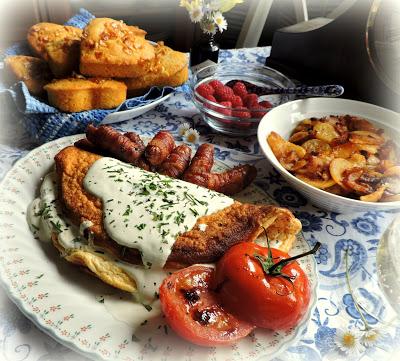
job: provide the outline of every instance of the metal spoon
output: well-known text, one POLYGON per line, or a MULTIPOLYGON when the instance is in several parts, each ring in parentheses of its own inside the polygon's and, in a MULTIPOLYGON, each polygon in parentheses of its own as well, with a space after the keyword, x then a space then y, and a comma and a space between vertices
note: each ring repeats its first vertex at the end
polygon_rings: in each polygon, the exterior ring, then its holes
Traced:
MULTIPOLYGON (((308 86, 303 85, 296 87, 283 88, 277 87, 262 87, 251 83, 246 81, 241 81, 246 87, 249 93, 254 93, 259 96, 275 94, 288 94, 306 96, 333 97, 341 96, 344 92, 344 88, 339 85, 308 86)), ((225 85, 232 87, 237 81, 235 80, 231 80, 225 85)))

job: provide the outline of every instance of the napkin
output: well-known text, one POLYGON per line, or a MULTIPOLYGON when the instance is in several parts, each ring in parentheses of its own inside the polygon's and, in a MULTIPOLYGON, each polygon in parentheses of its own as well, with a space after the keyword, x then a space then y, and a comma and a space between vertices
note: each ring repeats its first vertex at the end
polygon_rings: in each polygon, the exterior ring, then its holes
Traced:
MULTIPOLYGON (((117 108, 109 110, 99 109, 74 113, 64 113, 47 104, 38 98, 30 94, 27 88, 23 82, 18 82, 9 87, 0 80, 0 94, 3 96, 11 95, 12 101, 20 114, 28 131, 35 140, 42 143, 65 136, 84 132, 88 124, 99 125, 106 116, 111 113, 124 110, 133 109, 152 102, 164 96, 173 92, 177 92, 188 91, 188 86, 185 84, 179 87, 153 87, 143 96, 128 99, 117 108)), ((81 10, 64 24, 80 28, 84 28, 94 17, 90 12, 84 9, 79 9, 81 10)), ((1 60, 10 55, 32 55, 27 43, 24 42, 15 44, 7 49, 1 56, 1 60)))

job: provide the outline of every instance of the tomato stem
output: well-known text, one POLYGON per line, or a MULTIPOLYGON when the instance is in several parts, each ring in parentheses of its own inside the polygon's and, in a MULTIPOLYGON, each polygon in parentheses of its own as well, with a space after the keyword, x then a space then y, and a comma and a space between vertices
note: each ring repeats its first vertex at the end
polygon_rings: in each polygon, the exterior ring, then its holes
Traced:
POLYGON ((293 261, 311 254, 315 254, 322 244, 319 242, 317 242, 313 248, 309 251, 303 253, 289 258, 283 259, 277 263, 272 265, 273 266, 269 267, 268 272, 270 274, 274 274, 278 270, 280 271, 284 266, 293 261))

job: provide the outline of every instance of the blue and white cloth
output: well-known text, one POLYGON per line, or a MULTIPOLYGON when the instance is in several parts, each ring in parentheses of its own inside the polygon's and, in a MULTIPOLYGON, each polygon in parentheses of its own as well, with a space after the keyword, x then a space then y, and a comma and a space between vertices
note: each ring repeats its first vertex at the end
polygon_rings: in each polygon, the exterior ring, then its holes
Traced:
MULTIPOLYGON (((147 104, 175 91, 188 91, 187 85, 175 88, 167 86, 165 87, 153 87, 143 96, 128 99, 115 109, 107 110, 102 109, 86 111, 74 113, 64 113, 44 102, 43 100, 31 95, 23 82, 18 82, 10 87, 0 82, 0 94, 7 93, 11 96, 17 109, 21 114, 23 120, 28 131, 38 142, 42 143, 65 136, 75 134, 82 133, 86 128, 89 123, 97 125, 109 114, 118 111, 132 109, 147 104)), ((84 9, 80 9, 78 13, 65 23, 68 25, 73 26, 83 29, 94 17, 91 13, 84 9)), ((3 60, 6 56, 15 55, 33 55, 25 42, 14 45, 7 49, 1 57, 3 60)))
MULTIPOLYGON (((279 204, 292 210, 302 223, 304 236, 312 247, 318 240, 323 244, 316 255, 317 266, 319 279, 318 302, 307 330, 296 343, 272 361, 369 360, 387 360, 400 347, 400 321, 394 318, 389 306, 379 289, 376 271, 376 253, 378 242, 384 231, 394 217, 394 213, 378 212, 368 212, 343 215, 320 210, 309 204, 307 200, 289 186, 262 156, 256 137, 233 138, 215 133, 202 121, 200 115, 187 94, 180 93, 173 95, 165 102, 140 117, 122 122, 113 126, 120 131, 134 131, 145 136, 152 136, 163 128, 176 136, 179 125, 186 122, 200 131, 200 142, 209 142, 216 145, 216 158, 222 161, 238 161, 252 163, 262 169, 265 176, 257 180, 257 184, 275 199, 279 204), (376 344, 364 350, 357 356, 348 355, 339 349, 334 340, 341 331, 349 330, 354 332, 363 328, 363 323, 346 284, 344 255, 347 249, 350 268, 350 280, 358 301, 363 306, 362 313, 371 326, 384 331, 376 344)), ((60 345, 37 329, 7 298, 0 290, 0 359, 15 361, 42 361, 46 360, 81 361, 86 359, 60 345)), ((34 146, 28 132, 24 129, 25 123, 18 118, 18 114, 11 114, 1 120, 0 145, 0 180, 16 160, 23 156, 34 146)), ((270 52, 270 48, 249 48, 251 49, 226 50, 220 51, 220 61, 251 63, 263 63, 270 52)), ((392 360, 399 359, 393 356, 392 360)))

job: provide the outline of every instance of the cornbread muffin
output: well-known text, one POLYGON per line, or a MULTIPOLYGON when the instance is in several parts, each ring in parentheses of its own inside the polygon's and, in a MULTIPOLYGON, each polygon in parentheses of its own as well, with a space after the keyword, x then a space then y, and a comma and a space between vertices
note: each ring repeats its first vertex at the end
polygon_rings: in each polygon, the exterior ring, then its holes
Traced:
POLYGON ((146 36, 147 32, 145 30, 141 29, 137 26, 128 26, 129 30, 133 32, 133 34, 137 36, 145 38, 144 37, 146 36))
POLYGON ((44 60, 29 56, 17 55, 19 56, 10 56, 5 59, 5 64, 8 74, 8 79, 13 82, 19 81, 23 81, 32 95, 43 95, 44 91, 44 86, 51 81, 52 77, 47 64, 44 60))
POLYGON ((80 40, 74 39, 65 39, 58 41, 50 42, 45 45, 45 50, 47 54, 48 62, 51 71, 56 78, 61 78, 70 76, 74 70, 75 71, 78 72, 79 68, 80 40))
POLYGON ((54 81, 45 86, 48 96, 49 103, 60 110, 67 112, 77 112, 94 109, 111 109, 116 107, 126 100, 126 85, 122 82, 107 79, 91 78, 87 79, 75 78, 69 78, 54 81))
POLYGON ((48 59, 48 55, 46 49, 46 45, 52 42, 66 41, 69 40, 73 41, 74 40, 79 41, 82 34, 82 30, 78 28, 70 26, 64 26, 52 23, 43 22, 34 25, 28 30, 27 38, 29 45, 34 53, 38 56, 42 58, 47 61, 48 59))
POLYGON ((138 36, 136 31, 122 22, 107 18, 97 18, 92 20, 84 30, 81 44, 80 63, 80 72, 85 75, 101 77, 119 77, 124 78, 137 77, 141 75, 148 62, 154 58, 155 54, 154 47, 145 40, 143 36, 138 36))
POLYGON ((140 77, 124 79, 124 81, 128 88, 128 96, 136 96, 144 94, 153 86, 178 86, 184 83, 188 78, 188 60, 186 54, 173 50, 160 42, 154 47, 155 51, 155 58, 150 62, 146 68, 146 73, 140 77))

